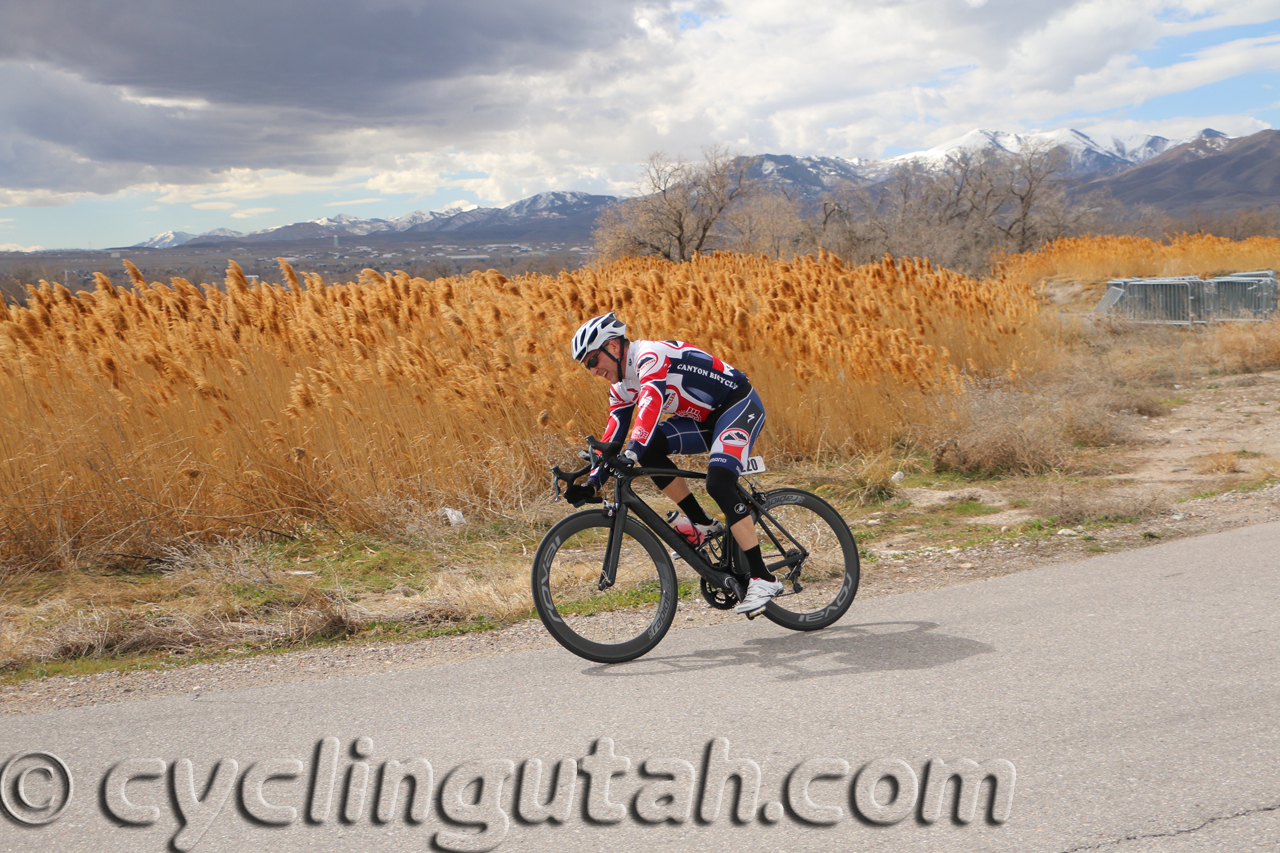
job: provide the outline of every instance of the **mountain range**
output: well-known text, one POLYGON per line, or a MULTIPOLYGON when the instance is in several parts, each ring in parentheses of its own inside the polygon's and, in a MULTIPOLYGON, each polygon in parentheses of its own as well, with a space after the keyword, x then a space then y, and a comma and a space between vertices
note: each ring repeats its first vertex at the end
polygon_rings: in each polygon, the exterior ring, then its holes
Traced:
POLYGON ((1257 209, 1280 205, 1280 131, 1264 130, 1246 137, 1230 138, 1220 133, 1205 131, 1189 143, 1177 146, 1139 166, 1115 175, 1086 182, 1081 189, 1102 189, 1124 205, 1149 205, 1169 213, 1185 213, 1190 211, 1221 212, 1244 209, 1257 209))
POLYGON ((475 235, 483 233, 482 239, 562 240, 580 234, 588 235, 599 211, 617 198, 577 192, 553 191, 538 194, 502 208, 453 208, 441 211, 417 211, 392 219, 365 219, 343 214, 245 233, 221 229, 197 235, 169 230, 134 247, 166 248, 206 245, 232 241, 240 245, 284 241, 327 240, 333 238, 369 237, 417 239, 430 235, 447 235, 457 232, 461 239, 476 239, 475 235))
MULTIPOLYGON (((1026 135, 978 129, 938 147, 879 160, 764 154, 747 157, 748 175, 784 189, 794 198, 814 203, 838 185, 873 186, 890 178, 899 167, 918 164, 927 168, 945 168, 951 157, 1005 152, 1016 154, 1034 147, 1063 154, 1068 176, 1078 189, 1106 191, 1124 204, 1149 205, 1172 214, 1195 209, 1219 211, 1280 204, 1280 131, 1268 130, 1235 139, 1208 128, 1180 143, 1159 136, 1093 137, 1073 129, 1026 135)), ((543 192, 505 207, 416 211, 393 219, 364 219, 344 214, 244 233, 221 229, 198 235, 169 231, 134 246, 147 248, 210 245, 233 241, 238 245, 358 237, 382 243, 451 237, 461 241, 550 241, 587 242, 598 213, 618 198, 573 191, 543 192)))

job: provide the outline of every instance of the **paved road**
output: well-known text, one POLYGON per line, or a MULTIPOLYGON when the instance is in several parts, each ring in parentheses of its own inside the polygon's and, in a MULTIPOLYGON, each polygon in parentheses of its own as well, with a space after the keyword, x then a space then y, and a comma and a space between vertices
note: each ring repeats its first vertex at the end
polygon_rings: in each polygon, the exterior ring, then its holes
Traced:
POLYGON ((961 851, 1244 851, 1280 849, 1280 524, 1269 524, 947 589, 857 602, 840 625, 811 635, 791 634, 763 621, 672 633, 649 657, 629 665, 599 668, 557 649, 389 674, 76 709, 0 720, 0 760, 8 760, 5 796, 28 820, 50 815, 61 801, 60 774, 38 751, 60 757, 74 781, 72 799, 56 821, 36 828, 0 819, 0 850, 299 850, 547 849, 961 851), (526 802, 533 758, 542 762, 543 800, 550 799, 552 769, 564 758, 578 761, 571 808, 526 802), (991 774, 966 824, 966 793, 939 797, 940 762, 991 774), (401 783, 394 810, 385 779, 397 773, 434 792, 430 802, 401 783), (559 811, 565 820, 528 821, 559 811))

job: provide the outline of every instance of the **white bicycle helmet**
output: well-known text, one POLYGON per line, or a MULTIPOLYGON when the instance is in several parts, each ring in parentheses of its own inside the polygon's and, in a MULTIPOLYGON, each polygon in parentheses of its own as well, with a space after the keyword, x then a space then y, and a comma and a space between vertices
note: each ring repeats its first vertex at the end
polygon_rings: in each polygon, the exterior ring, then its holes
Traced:
POLYGON ((590 353, 598 349, 611 339, 624 337, 626 333, 626 325, 616 318, 614 312, 592 318, 579 327, 572 339, 572 354, 575 361, 581 361, 590 353))

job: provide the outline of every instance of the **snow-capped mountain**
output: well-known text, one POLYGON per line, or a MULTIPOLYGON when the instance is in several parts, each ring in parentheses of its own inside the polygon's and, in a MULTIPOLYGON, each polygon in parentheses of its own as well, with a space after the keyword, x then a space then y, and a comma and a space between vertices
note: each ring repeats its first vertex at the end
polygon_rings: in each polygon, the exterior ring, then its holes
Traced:
POLYGON ((1090 180, 1123 172, 1142 164, 1179 144, 1163 137, 1146 135, 1094 138, 1078 130, 1064 130, 1042 133, 1022 134, 979 129, 935 147, 879 160, 764 154, 750 158, 749 174, 770 184, 784 188, 790 196, 816 202, 826 191, 842 184, 863 186, 888 180, 901 167, 917 164, 930 169, 944 169, 957 158, 974 158, 997 154, 1019 154, 1034 149, 1060 152, 1065 155, 1070 177, 1077 180, 1090 180))
POLYGON ((809 157, 786 155, 764 154, 754 158, 749 167, 748 174, 769 184, 786 186, 800 196, 814 196, 843 183, 864 184, 872 180, 869 176, 871 168, 877 161, 831 157, 809 157))
POLYGON ((953 157, 983 155, 993 153, 1021 154, 1032 150, 1057 151, 1066 156, 1071 176, 1077 178, 1096 177, 1125 170, 1141 164, 1180 143, 1157 136, 1143 135, 1124 137, 1109 136, 1094 138, 1078 130, 1066 129, 1042 133, 1020 134, 982 129, 978 129, 931 149, 891 157, 874 164, 868 177, 885 177, 895 167, 902 164, 917 163, 933 167, 944 167, 953 157))
POLYGON ((169 230, 154 236, 143 242, 134 244, 133 248, 142 248, 161 249, 172 248, 184 244, 197 236, 186 232, 169 230))
POLYGON ((467 204, 455 206, 439 211, 417 211, 389 220, 388 223, 393 231, 407 231, 417 227, 426 225, 448 219, 466 211, 476 209, 476 205, 467 204))
POLYGON ((1174 215, 1190 211, 1213 212, 1245 209, 1262 210, 1280 205, 1280 130, 1264 130, 1246 137, 1230 138, 1208 128, 1186 143, 1173 147, 1161 155, 1122 173, 1102 178, 1084 185, 1083 190, 1101 190, 1123 205, 1149 206, 1174 215))
POLYGON ((557 225, 566 225, 588 232, 595 217, 604 206, 614 201, 615 197, 594 195, 580 192, 554 191, 537 194, 503 208, 492 208, 455 206, 443 211, 416 211, 393 219, 360 218, 345 213, 242 234, 224 229, 193 236, 184 232, 167 232, 135 246, 150 248, 171 248, 175 246, 205 244, 233 240, 239 243, 257 243, 287 240, 307 240, 384 235, 388 238, 403 234, 406 238, 433 233, 459 232, 482 240, 489 237, 519 239, 527 232, 554 231, 557 225))
POLYGON ((343 213, 243 234, 222 228, 202 234, 166 231, 135 247, 166 248, 234 240, 239 243, 257 243, 290 240, 330 240, 334 237, 359 237, 410 238, 426 234, 459 232, 460 236, 482 240, 489 237, 516 240, 539 232, 545 237, 562 238, 565 226, 577 237, 588 232, 603 207, 617 200, 612 196, 593 196, 588 192, 542 192, 504 207, 453 206, 446 210, 420 210, 392 219, 365 219, 343 213))
POLYGON ((194 240, 201 239, 233 238, 241 236, 241 232, 220 228, 199 234, 192 234, 180 231, 167 231, 153 237, 141 243, 136 244, 131 248, 148 248, 159 249, 172 248, 183 245, 194 240))

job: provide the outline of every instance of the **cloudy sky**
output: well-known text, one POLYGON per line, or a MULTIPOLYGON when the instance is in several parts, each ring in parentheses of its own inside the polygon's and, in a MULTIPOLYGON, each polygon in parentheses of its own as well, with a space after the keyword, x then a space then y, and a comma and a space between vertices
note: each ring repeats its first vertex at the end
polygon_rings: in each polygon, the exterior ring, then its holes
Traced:
POLYGON ((1096 137, 1150 133, 1178 140, 1209 126, 1238 137, 1277 125, 1280 108, 1280 0, 806 0, 693 0, 642 2, 562 0, 348 0, 115 0, 0 0, 0 249, 130 246, 164 230, 258 229, 340 213, 383 218, 466 203, 497 207, 551 188, 623 195, 633 186, 641 163, 655 150, 695 157, 709 143, 723 143, 739 152, 876 158, 928 148, 978 128, 1020 132, 1074 127, 1096 137))

